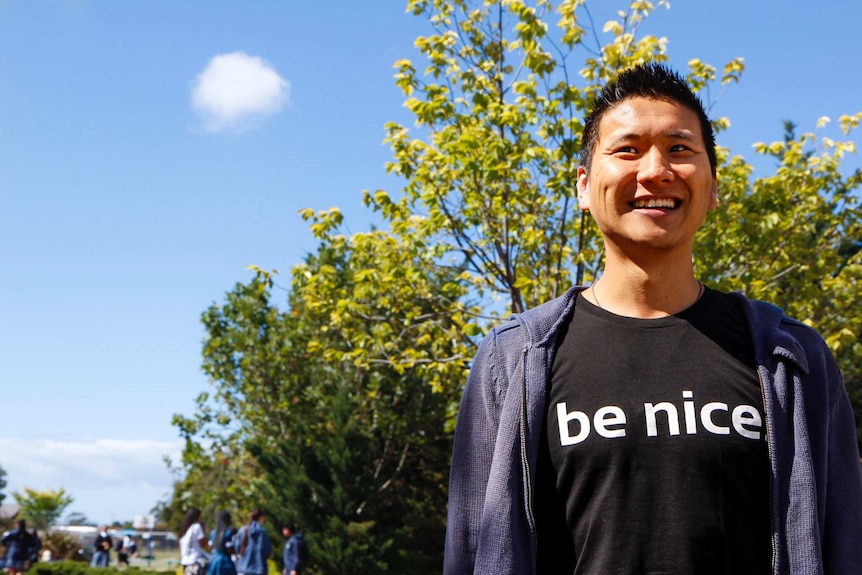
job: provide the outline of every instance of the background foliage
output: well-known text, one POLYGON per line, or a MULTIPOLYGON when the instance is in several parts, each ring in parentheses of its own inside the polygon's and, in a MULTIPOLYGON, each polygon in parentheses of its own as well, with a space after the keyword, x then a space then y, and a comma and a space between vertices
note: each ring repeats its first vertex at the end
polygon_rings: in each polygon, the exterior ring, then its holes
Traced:
POLYGON ((30 526, 44 532, 58 521, 67 507, 72 503, 73 498, 63 489, 41 491, 25 488, 22 492, 13 492, 12 496, 20 506, 19 517, 26 520, 30 526))
MULTIPOLYGON (((569 285, 593 280, 602 267, 602 246, 591 220, 575 206, 575 179, 583 116, 593 95, 622 69, 638 63, 667 61, 666 39, 639 33, 640 25, 655 7, 652 2, 632 1, 614 19, 596 28, 586 1, 502 0, 408 0, 406 9, 429 22, 431 33, 415 40, 425 67, 404 59, 395 63, 395 80, 416 120, 413 128, 390 122, 386 128, 394 159, 386 167, 405 184, 400 193, 365 191, 365 204, 382 218, 384 228, 349 234, 338 209, 301 212, 320 242, 318 250, 293 270, 284 303, 275 273, 261 270, 205 312, 204 367, 214 386, 199 397, 196 414, 174 418, 186 446, 173 499, 162 508, 174 523, 189 504, 203 507, 211 518, 218 506, 239 510, 264 505, 271 520, 296 519, 307 531, 317 570, 323 573, 391 572, 438 573, 442 555, 449 448, 457 403, 477 338, 502 315, 521 311, 562 293, 569 285)), ((858 303, 862 234, 858 211, 860 173, 841 164, 855 143, 799 133, 788 123, 783 141, 759 144, 755 152, 774 162, 775 174, 753 180, 751 165, 728 149, 718 149, 721 206, 710 215, 695 249, 697 274, 711 286, 771 301, 820 330, 837 356, 857 409, 862 403, 862 352, 858 303)), ((740 80, 744 67, 741 57, 718 67, 693 59, 685 73, 692 87, 703 94, 740 80)), ((847 137, 862 118, 859 114, 836 120, 847 137)), ((715 118, 716 131, 726 129, 729 119, 715 118)))
MULTIPOLYGON (((91 567, 85 563, 64 561, 53 563, 36 563, 28 572, 34 575, 109 575, 117 573, 117 569, 113 567, 91 567)), ((135 567, 130 567, 124 570, 129 575, 176 575, 176 571, 155 571, 145 570, 135 567)))
POLYGON ((5 479, 6 471, 0 466, 0 504, 2 504, 6 497, 5 490, 7 483, 5 479))

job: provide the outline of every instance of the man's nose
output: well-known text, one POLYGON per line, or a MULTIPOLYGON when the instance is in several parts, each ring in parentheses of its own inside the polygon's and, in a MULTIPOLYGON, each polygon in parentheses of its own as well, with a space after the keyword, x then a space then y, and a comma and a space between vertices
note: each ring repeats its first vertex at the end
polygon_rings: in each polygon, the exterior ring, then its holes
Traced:
POLYGON ((667 155, 657 148, 652 147, 642 156, 638 176, 639 181, 657 184, 665 184, 674 180, 675 176, 667 155))

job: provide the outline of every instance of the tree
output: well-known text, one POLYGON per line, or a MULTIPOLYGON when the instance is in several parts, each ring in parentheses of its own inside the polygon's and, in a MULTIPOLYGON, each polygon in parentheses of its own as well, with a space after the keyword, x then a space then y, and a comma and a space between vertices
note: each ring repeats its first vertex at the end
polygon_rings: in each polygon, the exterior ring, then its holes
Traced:
POLYGON ((193 506, 202 510, 202 516, 209 526, 214 527, 218 513, 223 510, 230 512, 235 522, 243 520, 243 511, 257 506, 257 491, 253 486, 259 470, 245 452, 225 444, 210 443, 205 437, 212 437, 214 433, 198 436, 189 429, 198 429, 204 426, 200 421, 207 418, 198 413, 202 420, 187 418, 178 415, 174 416, 174 424, 180 428, 180 432, 187 440, 182 459, 173 469, 178 476, 168 499, 157 503, 152 510, 158 522, 170 530, 178 531, 187 510, 193 506), (200 444, 209 444, 205 448, 200 444))
MULTIPOLYGON (((208 334, 204 347, 204 368, 215 386, 214 395, 201 394, 194 418, 174 418, 187 440, 182 463, 188 475, 174 492, 174 502, 186 493, 221 493, 220 483, 202 481, 229 449, 235 458, 245 457, 256 472, 231 474, 230 488, 243 484, 241 506, 262 505, 274 521, 289 514, 313 535, 311 545, 316 564, 328 573, 356 573, 388 569, 420 573, 437 571, 445 524, 446 479, 451 442, 447 427, 455 388, 434 390, 402 361, 393 362, 356 353, 362 342, 341 337, 346 324, 297 295, 318 290, 362 290, 355 273, 372 265, 387 269, 406 254, 395 245, 369 253, 352 250, 343 242, 326 243, 302 266, 317 283, 304 284, 305 273, 296 273, 287 311, 282 311, 272 302, 273 275, 259 270, 255 279, 228 292, 225 304, 212 306, 202 317, 208 334), (351 354, 351 360, 332 360, 336 353, 351 354)), ((370 330, 387 331, 394 342, 413 338, 413 367, 433 363, 427 358, 455 357, 462 336, 453 341, 431 336, 436 329, 460 334, 445 318, 433 323, 418 321, 419 331, 407 323, 383 321, 381 310, 365 307, 361 299, 351 304, 361 315, 342 312, 353 322, 367 323, 370 330)), ((420 290, 423 278, 402 277, 400 289, 388 284, 389 305, 399 319, 425 316, 432 307, 427 298, 446 292, 448 280, 443 274, 420 290)))
POLYGON ((20 515, 40 530, 47 531, 49 527, 54 525, 69 505, 73 502, 73 498, 63 489, 40 491, 24 488, 24 493, 14 492, 12 494, 16 501, 21 506, 20 515))
POLYGON ((70 512, 66 517, 65 521, 67 525, 74 526, 80 526, 95 525, 90 521, 89 521, 85 514, 81 512, 70 512))
MULTIPOLYGON (((575 179, 583 116, 592 97, 623 68, 643 62, 666 61, 667 39, 639 34, 639 27, 655 6, 650 2, 636 0, 598 30, 585 1, 565 0, 556 7, 557 32, 550 32, 554 6, 545 0, 409 0, 407 9, 428 19, 436 32, 415 42, 428 64, 422 75, 409 59, 396 62, 396 79, 416 120, 415 135, 405 126, 389 123, 387 140, 395 156, 388 169, 406 181, 402 193, 395 197, 382 190, 364 194, 366 204, 381 214, 388 227, 385 233, 357 234, 338 241, 391 243, 433 252, 435 264, 463 270, 458 281, 467 298, 437 302, 436 317, 467 311, 479 319, 524 310, 561 293, 568 285, 592 281, 602 268, 600 239, 586 214, 574 211, 575 179)), ((718 149, 722 206, 711 214, 696 244, 696 270, 709 285, 773 302, 821 331, 837 358, 861 414, 862 319, 857 302, 860 267, 859 171, 842 167, 844 155, 855 150, 855 143, 805 135, 786 134, 785 141, 758 145, 755 152, 776 159, 776 174, 752 180, 752 166, 726 149, 718 149)), ((719 78, 716 68, 697 59, 690 61, 686 79, 702 96, 739 80, 744 67, 740 57, 725 64, 719 78)), ((334 309, 348 305, 335 294, 311 292, 308 303, 334 309)), ((840 129, 848 136, 862 115, 839 117, 840 129)), ((360 327, 343 333, 345 338, 374 339, 375 334, 360 327)), ((394 279, 376 269, 365 281, 382 285, 394 279)), ((338 213, 330 210, 312 218, 315 231, 338 213)), ((323 234, 341 239, 341 227, 331 225, 323 234)), ((719 133, 730 121, 719 117, 712 122, 719 133)), ((385 341, 380 338, 362 349, 377 350, 385 341)), ((426 273, 414 266, 392 274, 426 273)))
POLYGON ((4 492, 7 483, 5 479, 6 475, 6 471, 0 466, 0 505, 4 501, 6 496, 4 492))
POLYGON ((331 533, 331 555, 340 559, 325 572, 367 572, 374 564, 362 569, 359 559, 370 560, 397 572, 438 572, 445 525, 446 483, 451 442, 448 426, 463 373, 462 360, 466 357, 471 318, 462 312, 438 314, 439 300, 458 300, 461 294, 452 270, 434 265, 433 258, 423 246, 381 240, 373 231, 350 239, 324 235, 325 226, 316 228, 323 241, 317 253, 295 270, 291 301, 291 313, 316 318, 305 335, 306 365, 317 360, 324 372, 318 374, 314 409, 331 414, 325 427, 305 425, 295 431, 305 445, 317 446, 317 458, 296 444, 293 452, 311 483, 318 483, 317 492, 304 479, 296 484, 301 488, 299 496, 321 501, 320 509, 311 509, 316 516, 344 522, 341 530, 322 523, 320 533, 331 533), (378 539, 353 558, 339 555, 345 541, 366 533, 378 539), (345 478, 350 478, 343 488, 338 486, 345 478), (331 492, 333 500, 319 496, 331 492))
MULTIPOLYGON (((407 10, 427 18, 436 32, 415 42, 428 63, 423 76, 409 59, 396 62, 396 82, 406 96, 405 106, 416 116, 417 137, 396 122, 386 125, 394 159, 386 168, 406 181, 402 195, 394 197, 382 190, 365 193, 365 204, 381 214, 389 229, 342 237, 338 211, 302 212, 320 238, 373 253, 379 245, 396 245, 411 254, 427 254, 427 258, 404 259, 404 267, 365 270, 363 290, 383 296, 378 306, 385 310, 386 284, 396 284, 401 276, 426 276, 435 268, 448 267, 456 278, 449 290, 461 297, 438 298, 429 321, 461 315, 464 335, 475 336, 500 315, 523 310, 562 293, 570 284, 594 277, 602 263, 596 230, 585 214, 574 211, 581 119, 592 96, 623 67, 641 62, 666 60, 666 40, 652 36, 636 37, 639 26, 653 8, 650 2, 632 2, 619 21, 608 23, 603 30, 611 34, 610 42, 601 46, 598 31, 581 23, 592 19, 583 2, 566 1, 557 8, 559 33, 549 34, 550 2, 513 0, 474 2, 463 0, 409 0, 407 10), (585 56, 583 67, 576 73, 573 62, 577 54, 585 56), (575 84, 577 78, 586 78, 583 88, 575 84)), ((357 294, 339 294, 324 290, 307 291, 308 305, 347 309, 357 294)), ((374 353, 386 345, 386 339, 360 325, 343 337, 366 341, 361 353, 374 353)), ((693 63, 689 79, 701 88, 716 76, 713 67, 693 63)), ((734 81, 742 68, 740 59, 727 64, 722 82, 734 81)), ((472 353, 463 353, 446 373, 463 372, 472 353)), ((408 343, 403 354, 389 352, 386 357, 410 365, 412 350, 408 343)), ((431 359, 427 372, 443 369, 441 362, 431 359)))

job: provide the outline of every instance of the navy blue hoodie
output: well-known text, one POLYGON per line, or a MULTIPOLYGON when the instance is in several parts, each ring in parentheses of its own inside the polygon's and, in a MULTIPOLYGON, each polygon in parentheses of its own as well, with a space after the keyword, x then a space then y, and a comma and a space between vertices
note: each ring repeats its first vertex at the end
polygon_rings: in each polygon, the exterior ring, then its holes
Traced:
MULTIPOLYGON (((763 396, 771 467, 773 575, 843 575, 860 572, 862 564, 862 476, 852 408, 836 362, 822 338, 812 328, 786 317, 777 307, 733 294, 743 305, 752 335, 763 396)), ((574 287, 561 297, 516 316, 490 332, 479 347, 470 372, 458 416, 451 468, 444 575, 527 575, 536 573, 536 541, 532 497, 549 373, 553 364, 556 338, 571 313, 577 294, 585 288, 574 287)))
POLYGON ((298 573, 302 573, 305 567, 305 563, 304 559, 306 554, 304 538, 301 532, 295 533, 286 541, 283 554, 285 574, 289 575, 293 569, 298 573))
POLYGON ((239 554, 241 549, 246 529, 249 533, 244 552, 238 556, 236 567, 238 573, 245 575, 268 575, 267 559, 271 556, 271 542, 267 534, 258 522, 254 521, 250 525, 246 525, 240 528, 234 540, 234 547, 235 553, 239 554))

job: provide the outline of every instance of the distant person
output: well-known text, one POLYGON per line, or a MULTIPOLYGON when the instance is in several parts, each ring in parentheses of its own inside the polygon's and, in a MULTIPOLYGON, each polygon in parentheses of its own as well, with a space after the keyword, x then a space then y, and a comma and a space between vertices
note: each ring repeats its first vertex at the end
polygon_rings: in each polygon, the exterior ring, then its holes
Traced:
POLYGON ((41 551, 40 558, 40 562, 45 563, 49 563, 53 561, 53 555, 51 549, 46 548, 41 551))
POLYGON ((31 566, 39 561, 39 552, 42 547, 42 542, 38 535, 37 529, 32 529, 30 533, 32 540, 31 550, 30 555, 30 566, 31 566))
POLYGON ((209 565, 207 575, 238 575, 233 557, 234 552, 233 543, 233 539, 236 532, 232 524, 231 514, 226 511, 221 511, 218 516, 217 520, 217 524, 212 536, 213 548, 213 558, 209 565))
POLYGON ((301 575, 306 571, 309 555, 305 541, 302 533, 298 532, 295 524, 289 522, 282 525, 282 533, 286 540, 283 553, 284 566, 283 575, 301 575))
POLYGON ((2 539, 2 545, 6 548, 4 570, 11 575, 18 575, 25 571, 29 568, 31 558, 33 542, 32 536, 26 529, 26 521, 20 518, 16 523, 16 528, 5 534, 2 539))
POLYGON ((208 546, 201 517, 201 510, 193 507, 188 510, 182 522, 179 534, 179 540, 181 556, 181 564, 183 568, 184 575, 201 575, 206 572, 210 559, 210 555, 207 551, 208 546))
POLYGON ((99 527, 99 531, 93 544, 94 552, 90 564, 93 567, 108 567, 110 563, 110 551, 112 547, 112 539, 108 533, 106 524, 99 527))
POLYGON ((138 549, 136 540, 132 537, 128 537, 129 541, 126 547, 128 555, 130 558, 138 556, 138 549))
POLYGON ((130 548, 133 543, 133 541, 130 535, 126 534, 122 539, 118 539, 116 547, 118 557, 117 559, 119 568, 129 567, 129 558, 130 548))
POLYGON ((261 525, 264 519, 264 511, 257 509, 251 512, 247 524, 240 528, 234 540, 234 548, 237 554, 237 570, 240 575, 268 575, 267 559, 271 556, 271 540, 261 525))

